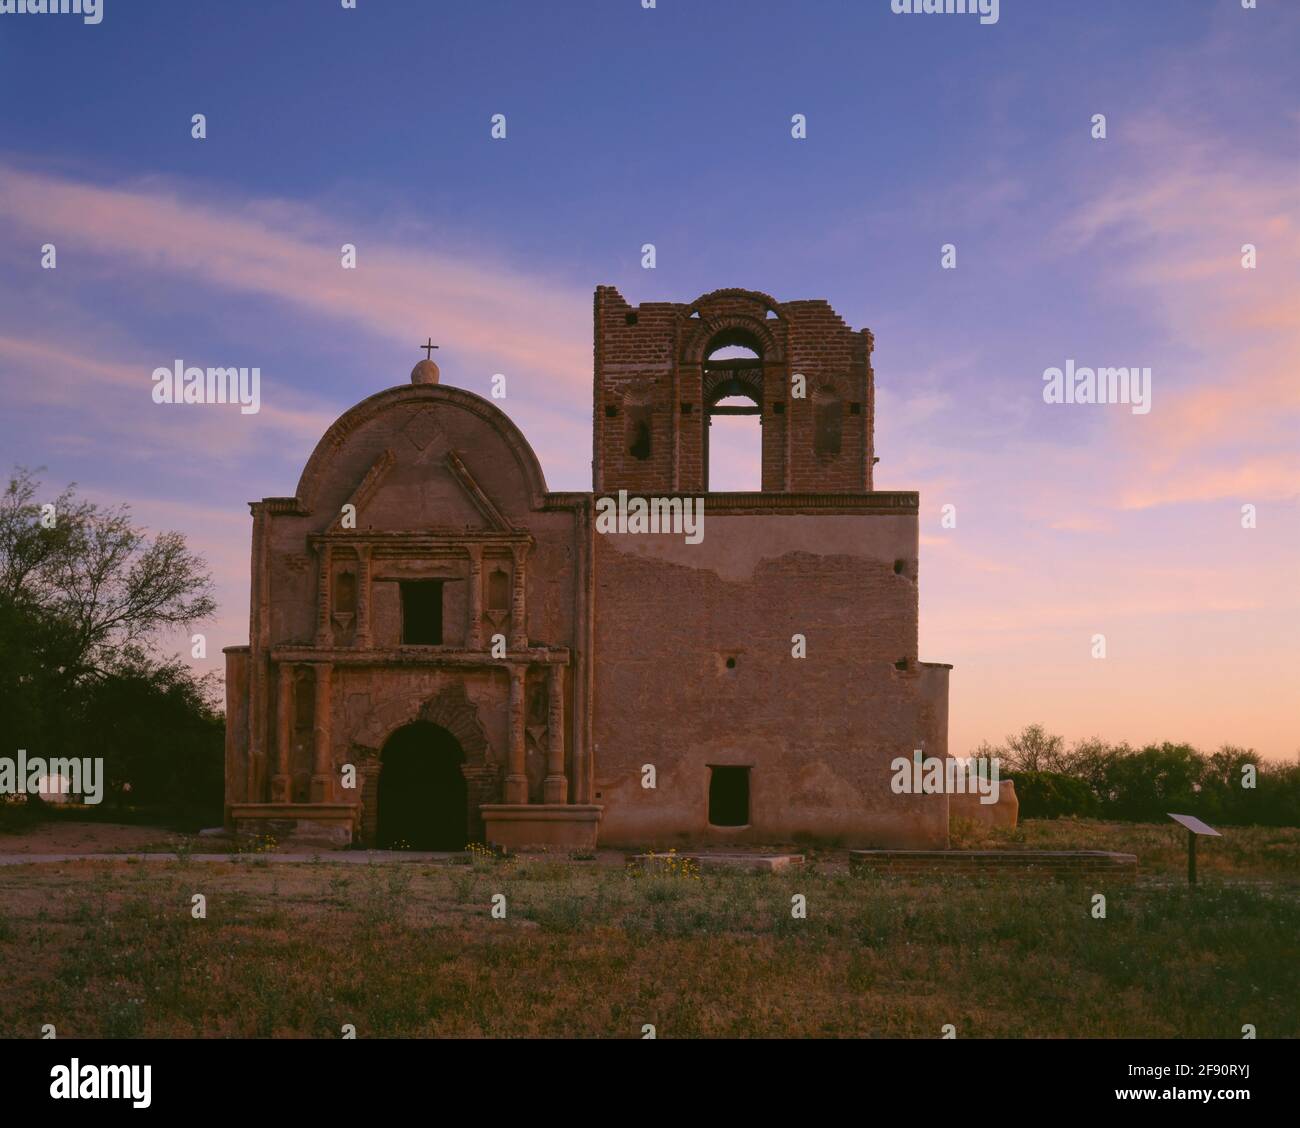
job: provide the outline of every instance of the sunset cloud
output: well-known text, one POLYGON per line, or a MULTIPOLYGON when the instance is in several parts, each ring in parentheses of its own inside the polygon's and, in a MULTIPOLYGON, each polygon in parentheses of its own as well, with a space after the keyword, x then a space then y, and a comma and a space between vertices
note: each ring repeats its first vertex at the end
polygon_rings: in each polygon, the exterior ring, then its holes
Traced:
POLYGON ((108 187, 0 164, 0 220, 42 240, 54 237, 65 257, 76 251, 112 259, 114 271, 137 270, 196 281, 214 288, 265 296, 310 315, 347 323, 373 335, 409 341, 412 325, 435 325, 465 353, 508 366, 508 371, 544 374, 562 388, 585 387, 590 371, 590 292, 508 267, 485 267, 482 254, 471 261, 427 248, 402 247, 380 236, 367 237, 354 217, 327 216, 305 203, 251 199, 238 204, 204 199, 196 187, 167 187, 155 179, 108 187), (347 241, 357 246, 357 270, 342 269, 339 248, 347 241))
MULTIPOLYGON (((1074 737, 1233 739, 1275 756, 1296 747, 1290 647, 1300 624, 1300 200, 1284 77, 1261 86, 1260 51, 1281 59, 1300 25, 1218 16, 1215 35, 1187 34, 1174 58, 1150 53, 1139 12, 1110 29, 1132 84, 1083 66, 1065 92, 1031 49, 991 87, 964 57, 954 73, 971 111, 956 143, 922 153, 917 139, 948 137, 949 100, 913 101, 906 119, 884 120, 866 88, 837 122, 825 116, 853 83, 826 90, 807 146, 739 108, 736 146, 763 174, 747 177, 687 129, 645 138, 643 107, 611 99, 619 124, 597 137, 545 90, 546 114, 513 119, 508 147, 446 114, 431 125, 425 94, 390 104, 391 121, 372 138, 362 114, 349 134, 351 165, 329 149, 341 106, 305 140, 231 110, 211 143, 190 145, 176 121, 141 113, 137 130, 50 150, 39 135, 17 138, 0 166, 0 375, 5 381, 4 435, 16 461, 48 465, 51 488, 74 478, 101 500, 131 499, 143 524, 181 529, 214 565, 222 602, 210 639, 241 643, 247 631, 248 500, 290 493, 311 450, 335 417, 366 395, 405 380, 426 332, 441 344, 444 381, 487 396, 492 373, 506 373, 510 396, 498 402, 535 448, 552 489, 586 489, 591 481, 591 287, 616 283, 631 302, 683 301, 723 285, 755 286, 783 300, 826 297, 850 325, 876 332, 876 488, 920 491, 921 657, 952 663, 951 745, 957 752, 1034 720, 1074 737), (150 403, 150 372, 180 356, 192 364, 262 364, 261 413, 150 403), (1153 412, 1044 405, 1039 375, 1073 356, 1079 364, 1145 364, 1153 368, 1153 412), (1094 143, 1085 128, 1094 103, 1110 115, 1109 139, 1094 143), (959 244, 961 269, 940 274, 938 247, 959 244), (58 243, 58 271, 37 270, 38 249, 58 243), (1094 632, 1113 643, 1105 663, 1089 656, 1094 632), (657 270, 640 269, 643 242, 659 244, 657 270), (340 269, 341 244, 357 245, 358 270, 340 269), (1258 247, 1257 269, 1241 269, 1242 244, 1258 247), (1257 528, 1241 524, 1246 503, 1258 507, 1257 528)), ((761 431, 755 419, 713 431, 714 484, 756 485, 761 431)), ((107 56, 85 56, 82 75, 110 65, 107 56)), ((664 94, 678 121, 691 108, 664 94)))
POLYGON ((1132 168, 1078 209, 1060 227, 1063 245, 1101 256, 1103 275, 1149 309, 1181 361, 1157 367, 1153 375, 1155 408, 1139 427, 1114 428, 1109 439, 1128 466, 1116 502, 1122 508, 1214 500, 1243 493, 1249 498, 1294 498, 1300 491, 1300 378, 1300 184, 1293 161, 1212 149, 1198 135, 1150 115, 1135 122, 1132 168), (1257 267, 1242 268, 1243 245, 1256 246, 1257 267))

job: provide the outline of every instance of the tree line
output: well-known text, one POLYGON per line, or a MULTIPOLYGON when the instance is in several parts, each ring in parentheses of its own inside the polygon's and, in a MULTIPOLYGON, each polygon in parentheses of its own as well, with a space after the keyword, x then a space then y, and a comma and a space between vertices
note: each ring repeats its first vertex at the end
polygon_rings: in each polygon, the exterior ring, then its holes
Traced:
POLYGON ((1138 747, 1091 738, 1067 746, 1065 740, 1034 723, 999 745, 981 744, 975 756, 998 756, 1002 776, 1014 779, 1022 817, 1087 816, 1128 821, 1164 821, 1169 812, 1194 814, 1211 824, 1300 826, 1300 760, 1283 762, 1263 760, 1255 751, 1225 744, 1214 752, 1203 752, 1189 744, 1165 742, 1138 747))
MULTIPOLYGON (((35 473, 19 466, 11 473, 0 506, 0 756, 103 757, 108 807, 150 811, 173 821, 218 822, 223 800, 224 723, 215 676, 199 677, 181 659, 161 653, 159 642, 170 632, 192 628, 215 611, 209 568, 176 531, 149 535, 135 524, 126 506, 104 507, 77 496, 75 485, 45 502, 35 473)), ((1139 748, 1089 738, 1070 745, 1035 723, 999 745, 981 744, 974 755, 999 757, 1001 775, 1014 779, 1022 817, 1088 816, 1131 821, 1163 821, 1170 810, 1195 814, 1212 823, 1300 826, 1300 762, 1266 762, 1255 751, 1227 745, 1208 753, 1183 743, 1149 744, 1139 748)), ((0 795, 0 820, 15 806, 0 795)))
POLYGON ((151 808, 208 822, 221 818, 224 720, 219 709, 216 678, 200 678, 181 659, 160 653, 159 643, 169 633, 188 629, 210 616, 215 608, 208 566, 176 531, 149 535, 135 524, 126 506, 104 507, 78 496, 74 484, 52 499, 44 498, 36 472, 18 466, 10 476, 0 502, 0 754, 12 758, 20 748, 31 757, 103 757, 107 807, 151 808))

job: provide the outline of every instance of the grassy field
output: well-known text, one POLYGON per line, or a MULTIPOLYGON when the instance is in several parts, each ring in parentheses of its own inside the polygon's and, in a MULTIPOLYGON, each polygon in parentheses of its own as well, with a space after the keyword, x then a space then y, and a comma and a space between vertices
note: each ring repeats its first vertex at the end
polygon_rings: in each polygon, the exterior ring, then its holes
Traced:
MULTIPOLYGON (((1185 879, 1187 860, 1187 831, 1173 823, 1147 824, 1116 823, 1074 818, 1054 820, 1028 820, 1012 831, 988 830, 960 822, 951 828, 951 847, 957 849, 1109 850, 1137 855, 1140 871, 1145 877, 1185 879)), ((1279 880, 1300 886, 1300 828, 1222 827, 1223 838, 1202 838, 1198 851, 1198 876, 1203 879, 1217 875, 1226 879, 1279 880)))
POLYGON ((468 865, 276 863, 273 856, 239 863, 78 863, 0 868, 0 1036, 39 1037, 42 1024, 53 1022, 60 1036, 338 1036, 347 1022, 362 1036, 559 1036, 639 1038, 647 1022, 663 1037, 883 1036, 936 1038, 950 1022, 960 1037, 1238 1037, 1247 1022, 1263 1037, 1300 1036, 1300 831, 1234 828, 1203 852, 1199 889, 1182 887, 1183 840, 1176 828, 1059 821, 983 839, 966 829, 964 845, 1116 849, 1138 853, 1145 876, 1129 887, 857 876, 832 852, 792 875, 631 873, 620 867, 546 859, 476 860, 468 865), (807 919, 791 916, 793 895, 807 898, 807 919), (1092 916, 1092 896, 1106 894, 1106 919, 1092 916), (190 913, 194 893, 206 897, 206 920, 190 913), (506 896, 504 920, 490 915, 495 893, 506 896))

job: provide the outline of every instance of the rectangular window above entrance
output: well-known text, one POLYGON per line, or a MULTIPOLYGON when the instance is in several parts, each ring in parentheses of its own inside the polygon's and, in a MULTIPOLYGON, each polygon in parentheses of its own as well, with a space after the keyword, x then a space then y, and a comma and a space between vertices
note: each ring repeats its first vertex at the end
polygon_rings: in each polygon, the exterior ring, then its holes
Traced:
POLYGON ((408 645, 441 645, 443 641, 443 581, 405 581, 400 583, 403 627, 402 642, 408 645))

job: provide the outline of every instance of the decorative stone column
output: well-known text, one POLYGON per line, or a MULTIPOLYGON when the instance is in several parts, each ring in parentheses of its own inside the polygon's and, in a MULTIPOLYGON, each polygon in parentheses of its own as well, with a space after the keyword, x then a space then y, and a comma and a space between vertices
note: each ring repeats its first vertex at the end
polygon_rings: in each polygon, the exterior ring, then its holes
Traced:
POLYGON ((291 749, 294 666, 283 662, 278 664, 277 671, 276 749, 277 761, 276 772, 272 779, 271 801, 275 803, 288 803, 292 800, 291 787, 290 762, 291 749))
POLYGON ((313 726, 314 756, 310 793, 312 803, 331 803, 333 791, 331 741, 331 682, 332 666, 327 663, 316 663, 315 669, 314 722, 313 726))
POLYGON ((330 619, 332 547, 327 541, 317 545, 318 559, 318 601, 316 638, 315 643, 318 648, 330 648, 334 642, 330 619))
POLYGON ((471 651, 479 651, 482 647, 483 588, 483 562, 482 545, 472 544, 466 547, 469 555, 469 580, 468 621, 466 635, 466 648, 471 651))
POLYGON ((505 779, 504 800, 506 804, 528 804, 528 783, 526 774, 525 717, 525 689, 526 665, 516 663, 509 666, 510 685, 509 708, 509 743, 508 772, 505 779))
POLYGON ((368 649, 371 645, 371 572, 372 546, 363 544, 356 546, 358 561, 356 604, 356 628, 354 638, 354 643, 357 648, 368 649))
POLYGON ((553 665, 548 670, 547 773, 544 780, 543 793, 544 802, 548 804, 564 804, 568 802, 568 783, 564 771, 564 727, 563 666, 553 665))
POLYGON ((510 648, 515 651, 526 650, 528 645, 526 618, 526 577, 525 564, 528 546, 524 544, 511 545, 513 558, 513 577, 511 611, 511 631, 509 643, 510 648))

